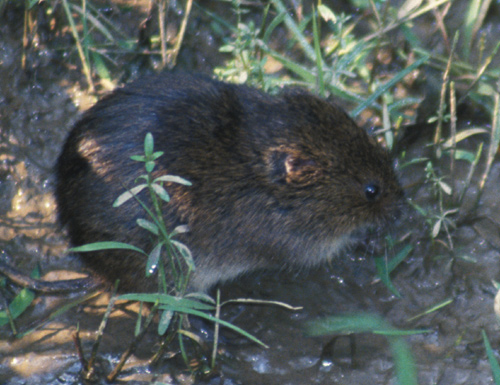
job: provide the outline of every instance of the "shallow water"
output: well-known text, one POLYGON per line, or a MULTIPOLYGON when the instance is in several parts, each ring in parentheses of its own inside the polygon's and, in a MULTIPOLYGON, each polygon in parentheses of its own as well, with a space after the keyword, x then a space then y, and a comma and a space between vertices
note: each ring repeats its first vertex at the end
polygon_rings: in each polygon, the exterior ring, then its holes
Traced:
MULTIPOLYGON (((495 291, 491 281, 500 279, 499 249, 500 241, 500 205, 496 183, 500 176, 500 166, 495 163, 478 211, 486 219, 469 223, 465 221, 454 234, 454 256, 440 242, 430 243, 427 227, 420 216, 409 209, 400 227, 403 233, 412 231, 409 240, 416 248, 391 276, 403 298, 394 297, 376 278, 374 263, 362 247, 348 252, 330 264, 310 271, 294 272, 267 272, 247 277, 220 287, 224 298, 244 297, 279 300, 304 309, 296 312, 270 306, 235 306, 225 309, 223 317, 251 332, 271 347, 265 349, 230 336, 220 346, 220 376, 205 383, 212 384, 395 384, 394 365, 390 349, 384 337, 368 334, 355 335, 356 351, 352 362, 348 337, 340 338, 329 356, 321 356, 332 337, 305 337, 304 327, 308 321, 331 315, 371 312, 402 329, 428 329, 432 332, 406 338, 415 357, 420 384, 493 384, 480 332, 486 330, 494 349, 499 347, 499 327, 493 311, 495 291), (411 321, 407 321, 434 305, 449 299, 453 300, 447 307, 411 321)), ((71 271, 83 271, 80 262, 64 252, 68 245, 64 232, 56 226, 54 200, 52 194, 52 168, 66 134, 82 109, 86 108, 94 101, 79 87, 80 75, 47 48, 31 58, 31 71, 20 71, 22 27, 0 23, 0 195, 0 248, 8 261, 27 273, 39 262, 43 272, 52 272, 48 279, 66 279, 71 271)), ((109 297, 103 295, 60 316, 22 339, 13 339, 7 327, 0 328, 0 384, 80 384, 79 373, 81 368, 71 335, 79 325, 84 350, 88 356, 109 297)), ((119 380, 137 384, 154 382, 192 384, 180 358, 164 359, 156 368, 149 368, 146 363, 157 343, 153 329, 129 363, 119 380)), ((132 338, 137 309, 121 306, 114 311, 101 343, 98 366, 102 373, 108 374, 132 338)), ((401 169, 401 178, 410 199, 425 208, 433 204, 423 183, 424 174, 421 165, 401 169)), ((15 323, 23 331, 69 298, 43 296, 15 323)), ((202 31, 189 41, 182 60, 196 68, 209 69, 221 59, 217 56, 201 55, 192 47, 205 37, 207 52, 214 42, 202 31)), ((409 151, 410 157, 426 155, 421 143, 415 143, 409 151)), ((457 181, 463 180, 468 170, 457 162, 457 181)), ((474 200, 474 191, 470 191, 465 201, 474 200)))

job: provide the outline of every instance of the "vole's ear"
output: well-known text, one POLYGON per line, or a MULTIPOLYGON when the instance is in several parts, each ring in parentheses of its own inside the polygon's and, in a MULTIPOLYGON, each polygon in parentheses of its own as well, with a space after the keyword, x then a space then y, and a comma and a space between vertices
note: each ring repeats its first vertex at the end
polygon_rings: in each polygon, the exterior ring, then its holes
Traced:
POLYGON ((266 161, 270 178, 275 183, 288 184, 298 186, 305 186, 313 184, 321 174, 321 170, 315 160, 306 156, 299 151, 280 146, 280 147, 270 149, 266 157, 266 161))

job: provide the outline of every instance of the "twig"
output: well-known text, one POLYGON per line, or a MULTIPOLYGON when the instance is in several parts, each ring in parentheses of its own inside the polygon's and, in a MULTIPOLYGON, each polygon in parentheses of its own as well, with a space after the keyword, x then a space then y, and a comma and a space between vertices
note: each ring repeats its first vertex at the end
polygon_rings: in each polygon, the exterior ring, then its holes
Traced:
POLYGON ((186 7, 184 15, 179 32, 176 39, 176 42, 173 48, 170 60, 169 67, 171 68, 175 66, 180 49, 182 44, 186 29, 189 16, 192 8, 193 0, 186 0, 186 7))
POLYGON ((127 360, 137 347, 139 342, 141 341, 150 325, 153 319, 156 312, 157 307, 155 305, 151 310, 146 320, 144 327, 140 333, 136 336, 127 349, 122 355, 119 362, 112 371, 105 379, 109 382, 114 382, 114 381, 121 371, 127 360))
POLYGON ((117 280, 113 289, 112 296, 108 304, 108 306, 102 320, 98 330, 96 339, 93 345, 91 354, 90 359, 88 363, 87 369, 89 373, 93 373, 94 369, 94 363, 97 356, 97 352, 106 326, 112 310, 116 299, 116 294, 119 282, 119 280, 117 280))

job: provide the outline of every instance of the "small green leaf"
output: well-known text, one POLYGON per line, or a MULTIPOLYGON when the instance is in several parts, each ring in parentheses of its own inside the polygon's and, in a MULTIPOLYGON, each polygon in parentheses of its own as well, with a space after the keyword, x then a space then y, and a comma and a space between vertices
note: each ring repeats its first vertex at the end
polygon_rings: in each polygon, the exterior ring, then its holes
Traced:
POLYGON ((145 166, 147 173, 150 173, 154 170, 155 166, 155 162, 151 160, 150 160, 145 163, 145 166))
POLYGON ((144 152, 146 156, 146 158, 150 158, 150 157, 153 153, 154 146, 154 142, 153 135, 152 134, 148 132, 145 137, 144 146, 144 152))
POLYGON ((436 238, 441 230, 442 220, 440 217, 435 224, 433 226, 431 234, 432 238, 436 238))
POLYGON ((442 191, 446 193, 447 195, 451 195, 452 193, 452 188, 446 183, 441 180, 437 182, 438 183, 442 191))
POLYGON ((181 177, 173 175, 166 175, 158 177, 154 180, 155 184, 157 182, 169 182, 176 183, 188 186, 191 186, 192 184, 191 182, 181 177))
POLYGON ((235 47, 231 45, 224 45, 219 48, 219 52, 225 53, 229 53, 234 51, 235 49, 235 47))
POLYGON ((152 156, 152 160, 155 160, 162 156, 165 153, 162 151, 157 151, 153 153, 152 156))
POLYGON ((158 226, 154 223, 145 219, 141 218, 138 218, 136 222, 138 226, 139 226, 158 236, 159 235, 159 231, 158 226))
POLYGON ((392 282, 389 275, 390 271, 388 266, 387 257, 376 257, 374 259, 378 274, 380 279, 385 285, 396 297, 401 298, 401 294, 399 292, 392 282))
POLYGON ((188 247, 182 243, 175 240, 171 240, 171 242, 177 249, 180 252, 191 271, 195 271, 195 266, 193 258, 191 253, 188 247))
POLYGON ((170 233, 170 237, 172 238, 177 235, 180 234, 189 232, 189 228, 188 225, 181 225, 174 228, 174 230, 170 233))
POLYGON ((158 335, 163 336, 166 332, 167 331, 172 319, 173 315, 174 315, 174 311, 170 310, 164 310, 162 313, 158 326, 158 335))
MULTIPOLYGON (((9 310, 11 315, 14 320, 21 315, 31 304, 35 297, 35 293, 27 288, 23 288, 19 293, 13 300, 9 305, 9 310)), ((9 319, 6 311, 0 311, 0 327, 9 323, 9 319)))
POLYGON ((158 243, 153 249, 150 253, 147 260, 146 267, 146 277, 150 277, 157 269, 157 268, 161 254, 163 243, 158 243))
POLYGON ((170 201, 170 197, 166 190, 160 185, 155 183, 154 182, 151 186, 154 191, 160 198, 166 202, 168 202, 170 201))
POLYGON ((338 22, 337 21, 337 19, 333 11, 329 8, 323 4, 319 4, 321 5, 318 5, 318 11, 322 18, 326 21, 331 21, 334 23, 338 22))
POLYGON ((141 162, 145 162, 146 160, 146 158, 144 156, 140 155, 133 155, 129 158, 135 161, 141 162))
POLYGON ((464 160, 471 164, 473 164, 476 158, 476 154, 470 151, 460 149, 456 149, 458 150, 455 150, 454 155, 455 159, 460 160, 464 160))
POLYGON ((118 207, 120 206, 136 195, 140 193, 143 189, 147 187, 147 184, 140 184, 127 191, 123 193, 114 201, 113 206, 114 207, 118 207))

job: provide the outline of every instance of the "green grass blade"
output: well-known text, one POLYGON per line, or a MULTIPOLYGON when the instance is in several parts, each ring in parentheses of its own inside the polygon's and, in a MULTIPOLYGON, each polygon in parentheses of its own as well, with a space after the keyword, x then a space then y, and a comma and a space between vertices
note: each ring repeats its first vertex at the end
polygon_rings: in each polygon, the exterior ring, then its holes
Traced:
POLYGON ((172 296, 167 294, 147 293, 132 293, 128 294, 125 294, 118 297, 119 300, 128 300, 146 302, 153 303, 157 303, 160 305, 165 305, 174 308, 189 308, 198 310, 202 310, 211 311, 215 309, 215 306, 207 303, 189 299, 172 296))
POLYGON ((286 8, 281 0, 271 0, 278 12, 279 13, 285 13, 284 20, 286 25, 292 33, 294 37, 302 48, 307 58, 313 62, 316 62, 316 55, 314 49, 310 45, 307 40, 300 28, 288 13, 286 8))
POLYGON ((89 252, 106 250, 110 250, 121 249, 135 251, 145 255, 147 255, 143 250, 132 245, 126 243, 118 242, 109 241, 111 242, 99 242, 91 243, 84 245, 68 249, 71 252, 89 252))
POLYGON ((390 273, 389 264, 386 257, 376 257, 374 259, 379 279, 384 283, 384 284, 396 297, 401 298, 401 295, 390 279, 390 273))
POLYGON ((164 310, 161 315, 160 320, 158 324, 158 333, 161 337, 165 334, 169 327, 174 314, 174 312, 170 310, 164 310))
POLYGON ((488 358, 492 372, 495 385, 500 385, 500 366, 496 358, 488 338, 484 330, 482 330, 482 334, 485 347, 488 358))
POLYGON ((361 104, 351 112, 351 116, 355 117, 368 107, 377 99, 400 81, 407 75, 420 66, 428 61, 429 56, 424 56, 397 74, 390 80, 376 89, 374 93, 361 104))
POLYGON ((392 353, 395 364, 396 375, 398 379, 398 383, 401 385, 418 385, 417 379, 417 375, 413 358, 410 350, 405 342, 402 338, 394 337, 389 337, 388 339, 390 343, 392 353))
POLYGON ((389 260, 388 265, 388 270, 390 274, 409 254, 413 249, 413 245, 406 245, 403 249, 398 252, 394 257, 389 260))
POLYGON ((267 28, 262 38, 263 42, 267 44, 270 38, 270 36, 274 30, 278 25, 282 23, 286 15, 286 12, 282 12, 277 15, 272 21, 267 28))
POLYGON ((427 309, 423 312, 415 316, 408 319, 407 322, 409 322, 438 310, 446 306, 447 306, 453 302, 453 299, 447 299, 435 305, 434 305, 428 309, 427 309))

